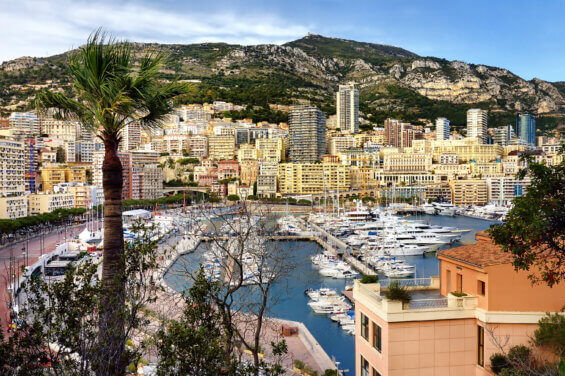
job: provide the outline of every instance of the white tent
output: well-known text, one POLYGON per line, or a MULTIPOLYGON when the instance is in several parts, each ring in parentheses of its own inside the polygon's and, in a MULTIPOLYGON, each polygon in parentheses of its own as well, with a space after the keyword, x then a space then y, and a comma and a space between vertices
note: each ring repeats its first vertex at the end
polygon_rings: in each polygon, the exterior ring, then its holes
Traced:
POLYGON ((151 218, 151 212, 141 209, 135 209, 137 210, 132 210, 123 212, 122 215, 125 220, 132 220, 138 218, 146 219, 151 218))
POLYGON ((86 242, 92 238, 92 233, 87 229, 89 228, 85 228, 78 236, 78 237, 81 241, 86 242))

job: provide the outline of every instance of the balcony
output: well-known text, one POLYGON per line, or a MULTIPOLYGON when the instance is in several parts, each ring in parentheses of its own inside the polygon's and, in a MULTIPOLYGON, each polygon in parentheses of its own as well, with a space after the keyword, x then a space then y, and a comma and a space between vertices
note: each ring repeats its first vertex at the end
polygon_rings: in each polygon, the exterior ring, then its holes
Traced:
POLYGON ((450 319, 470 318, 475 317, 475 310, 479 299, 475 296, 470 296, 457 297, 450 294, 446 296, 441 295, 439 291, 439 276, 429 278, 403 279, 397 280, 401 285, 406 286, 411 293, 411 302, 405 302, 389 300, 385 297, 384 293, 392 280, 387 280, 372 284, 362 284, 356 281, 354 288, 354 299, 365 306, 388 322, 419 321, 450 319))

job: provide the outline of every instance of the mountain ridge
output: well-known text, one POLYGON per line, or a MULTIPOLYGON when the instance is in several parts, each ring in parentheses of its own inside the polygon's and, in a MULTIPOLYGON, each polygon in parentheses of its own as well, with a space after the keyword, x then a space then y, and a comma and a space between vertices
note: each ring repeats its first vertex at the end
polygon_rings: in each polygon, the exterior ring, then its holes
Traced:
MULTIPOLYGON (((302 38, 279 45, 265 44, 248 46, 223 43, 177 44, 134 43, 138 56, 151 49, 163 50, 171 57, 162 71, 163 79, 177 77, 201 81, 185 101, 227 100, 259 106, 269 103, 289 104, 310 101, 331 113, 335 102, 333 94, 340 83, 354 82, 360 90, 361 108, 368 120, 377 123, 387 116, 397 116, 410 121, 423 123, 433 121, 434 116, 451 116, 454 124, 464 124, 463 115, 467 108, 478 106, 489 110, 492 121, 500 125, 512 122, 516 112, 527 111, 540 116, 549 129, 565 122, 565 82, 552 83, 538 79, 524 80, 507 69, 433 57, 424 57, 399 47, 327 37, 316 34, 309 34, 302 38)), ((65 61, 70 52, 45 58, 19 58, 0 64, 0 107, 9 110, 26 104, 36 90, 35 85, 54 85, 61 90, 68 90, 68 80, 65 76, 65 61)))

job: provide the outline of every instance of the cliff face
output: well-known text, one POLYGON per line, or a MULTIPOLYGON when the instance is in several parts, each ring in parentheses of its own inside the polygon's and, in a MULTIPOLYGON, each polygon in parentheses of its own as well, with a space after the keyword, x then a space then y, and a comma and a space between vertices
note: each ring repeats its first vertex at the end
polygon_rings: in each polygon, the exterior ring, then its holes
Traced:
MULTIPOLYGON (((554 114, 561 115, 565 113, 565 83, 551 83, 537 79, 526 81, 505 69, 421 56, 397 47, 331 38, 311 34, 303 38, 283 45, 268 45, 246 46, 220 44, 173 45, 135 44, 140 51, 148 49, 163 49, 171 56, 169 64, 162 72, 192 79, 213 79, 219 85, 234 79, 253 82, 261 78, 273 81, 284 77, 282 97, 308 93, 313 96, 325 95, 336 90, 339 83, 353 82, 357 84, 368 106, 385 110, 410 111, 401 99, 387 97, 384 87, 396 87, 404 92, 422 96, 432 101, 460 104, 487 104, 490 110, 505 112, 528 111, 539 114, 554 114), (375 97, 369 93, 382 93, 375 97)), ((67 81, 61 56, 42 59, 20 58, 0 65, 0 106, 10 105, 14 98, 10 98, 10 79, 15 77, 16 85, 42 84, 41 80, 50 75, 55 79, 55 84, 65 85, 67 81)))

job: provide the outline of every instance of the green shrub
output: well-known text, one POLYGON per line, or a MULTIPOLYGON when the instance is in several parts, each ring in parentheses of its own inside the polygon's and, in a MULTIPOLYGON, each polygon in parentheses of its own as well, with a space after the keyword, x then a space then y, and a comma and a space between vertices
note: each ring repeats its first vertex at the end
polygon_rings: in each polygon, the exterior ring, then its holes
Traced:
POLYGON ((293 363, 295 368, 299 369, 300 370, 304 370, 305 366, 304 362, 298 359, 295 359, 293 363))
POLYGON ((324 372, 323 376, 338 376, 337 374, 337 370, 331 369, 326 369, 324 372))
POLYGON ((240 199, 238 195, 230 195, 226 198, 230 201, 239 201, 240 199))
POLYGON ((467 294, 463 292, 453 291, 452 290, 451 294, 456 297, 462 297, 467 296, 467 294))
POLYGON ((377 283, 379 279, 378 276, 379 275, 363 275, 362 279, 361 277, 361 282, 362 284, 366 284, 377 283))
POLYGON ((388 288, 385 292, 385 296, 388 300, 392 300, 401 301, 407 303, 412 299, 411 294, 405 286, 400 285, 398 281, 393 281, 388 287, 388 288))
POLYGON ((504 354, 498 353, 494 353, 496 354, 491 355, 490 359, 491 367, 492 371, 496 374, 498 374, 505 368, 509 367, 509 363, 507 358, 504 354))
POLYGON ((530 356, 531 350, 527 347, 522 345, 518 345, 511 348, 508 353, 508 358, 511 363, 526 364, 528 363, 530 356))

